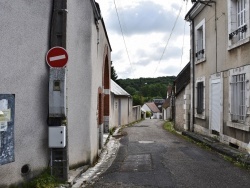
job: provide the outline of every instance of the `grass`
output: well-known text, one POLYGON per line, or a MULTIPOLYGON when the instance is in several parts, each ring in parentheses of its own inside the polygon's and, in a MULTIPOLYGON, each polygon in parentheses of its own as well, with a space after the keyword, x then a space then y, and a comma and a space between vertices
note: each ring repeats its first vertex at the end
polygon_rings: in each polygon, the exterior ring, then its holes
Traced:
POLYGON ((170 121, 166 121, 163 126, 163 128, 169 132, 177 134, 177 133, 173 127, 173 123, 170 121))
POLYGON ((242 158, 243 158, 243 156, 239 156, 235 159, 232 158, 228 156, 222 155, 221 155, 224 159, 225 160, 233 164, 238 167, 248 170, 250 170, 250 165, 247 164, 239 160, 242 158))
POLYGON ((54 188, 59 186, 61 182, 59 181, 54 177, 50 175, 50 169, 46 169, 38 176, 30 181, 24 182, 19 186, 15 186, 15 185, 10 186, 10 188, 54 188))
POLYGON ((170 121, 166 121, 163 126, 163 128, 169 132, 170 132, 185 139, 186 140, 197 145, 202 148, 207 150, 211 150, 211 148, 204 143, 200 142, 198 142, 188 137, 181 134, 178 134, 175 129, 174 130, 173 123, 170 121))

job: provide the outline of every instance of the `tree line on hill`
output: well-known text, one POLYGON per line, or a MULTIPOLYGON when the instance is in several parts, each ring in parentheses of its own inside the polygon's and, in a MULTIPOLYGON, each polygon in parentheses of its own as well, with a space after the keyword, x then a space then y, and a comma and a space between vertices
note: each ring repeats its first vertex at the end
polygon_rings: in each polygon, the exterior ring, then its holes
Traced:
POLYGON ((126 91, 133 97, 133 105, 142 105, 146 102, 149 102, 156 98, 161 99, 165 99, 166 97, 167 91, 167 87, 172 84, 176 77, 174 76, 166 76, 164 77, 151 78, 147 78, 129 79, 130 78, 124 79, 117 79, 116 82, 126 91))
POLYGON ((151 99, 166 99, 167 89, 168 85, 173 85, 173 81, 174 81, 176 77, 174 76, 169 76, 153 78, 148 78, 128 79, 130 78, 124 79, 118 79, 118 76, 111 61, 111 79, 117 83, 119 85, 133 97, 133 105, 142 105, 146 102, 149 102, 153 100, 151 99))

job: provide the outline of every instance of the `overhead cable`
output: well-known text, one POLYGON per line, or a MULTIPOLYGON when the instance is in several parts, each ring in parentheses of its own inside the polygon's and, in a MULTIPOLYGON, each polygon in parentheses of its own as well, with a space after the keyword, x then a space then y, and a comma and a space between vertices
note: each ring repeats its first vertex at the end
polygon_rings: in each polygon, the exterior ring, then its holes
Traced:
POLYGON ((115 0, 114 1, 114 3, 115 7, 118 20, 121 32, 123 39, 124 44, 126 51, 127 55, 131 68, 132 71, 131 71, 134 77, 136 77, 134 75, 132 63, 130 59, 129 52, 128 54, 128 50, 124 36, 123 30, 121 24, 119 16, 118 11, 115 0))
POLYGON ((160 64, 162 59, 167 47, 171 37, 174 30, 179 17, 182 10, 183 5, 182 3, 182 6, 181 6, 178 14, 175 21, 169 37, 165 46, 162 54, 159 61, 157 66, 155 70, 153 75, 154 75, 155 78, 155 74, 160 64))
MULTIPOLYGON (((185 34, 186 25, 186 21, 185 20, 184 26, 183 39, 182 43, 183 41, 182 46, 182 51, 181 58, 180 69, 181 67, 183 58, 184 50, 185 34)), ((188 1, 186 1, 185 16, 187 12, 187 7, 188 1)))

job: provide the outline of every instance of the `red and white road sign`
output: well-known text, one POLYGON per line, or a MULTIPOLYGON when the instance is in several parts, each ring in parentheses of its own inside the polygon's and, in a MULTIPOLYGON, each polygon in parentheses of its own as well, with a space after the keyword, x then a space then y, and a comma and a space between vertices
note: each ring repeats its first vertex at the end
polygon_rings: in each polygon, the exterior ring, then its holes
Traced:
POLYGON ((65 67, 68 61, 68 54, 66 50, 64 48, 56 46, 56 47, 51 48, 47 53, 46 56, 46 60, 48 65, 53 68, 61 68, 65 67))

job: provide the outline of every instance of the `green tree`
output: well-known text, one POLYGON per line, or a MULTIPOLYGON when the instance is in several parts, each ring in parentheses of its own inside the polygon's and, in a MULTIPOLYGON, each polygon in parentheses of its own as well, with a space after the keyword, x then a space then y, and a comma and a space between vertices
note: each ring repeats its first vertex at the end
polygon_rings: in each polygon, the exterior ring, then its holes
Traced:
POLYGON ((133 106, 139 105, 143 105, 144 101, 142 96, 136 94, 134 95, 133 96, 133 106))
POLYGON ((136 89, 130 86, 128 86, 125 88, 125 92, 126 91, 131 95, 135 95, 137 91, 136 89))
POLYGON ((117 80, 118 76, 115 69, 114 70, 114 66, 112 64, 112 60, 111 63, 111 79, 117 83, 118 83, 117 80))

